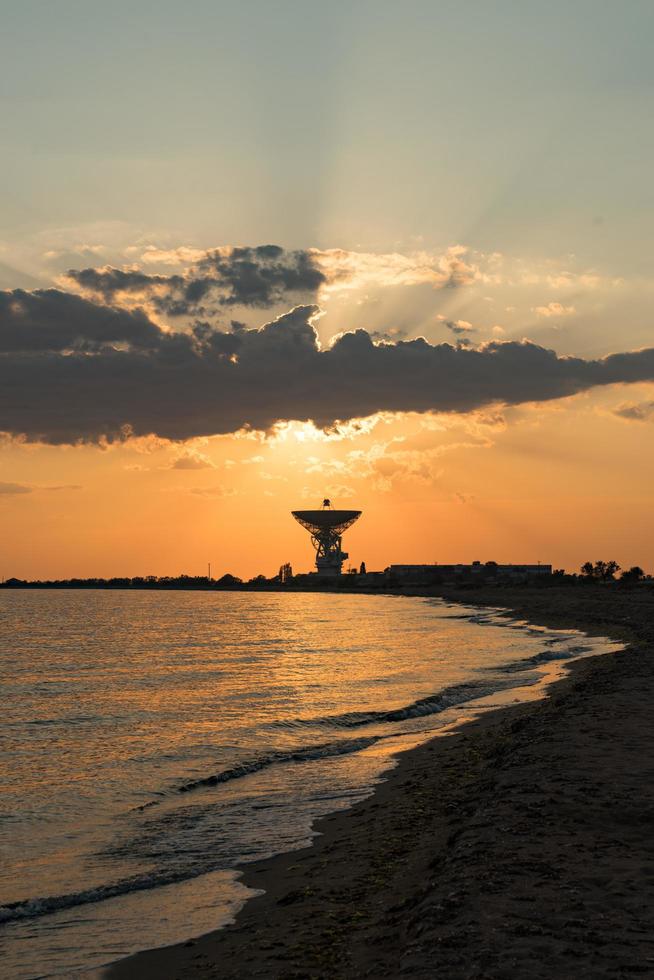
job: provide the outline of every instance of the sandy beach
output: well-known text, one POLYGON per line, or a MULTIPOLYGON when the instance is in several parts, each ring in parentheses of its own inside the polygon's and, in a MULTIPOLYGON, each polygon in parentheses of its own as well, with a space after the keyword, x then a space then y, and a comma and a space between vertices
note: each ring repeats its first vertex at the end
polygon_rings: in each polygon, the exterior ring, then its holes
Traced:
POLYGON ((577 629, 627 642, 626 651, 577 661, 547 700, 500 709, 407 753, 372 796, 350 810, 324 818, 316 827, 320 834, 311 847, 243 868, 243 882, 265 893, 247 903, 232 926, 176 946, 144 952, 111 966, 102 974, 109 980, 166 980, 192 978, 416 977, 473 978, 596 978, 654 974, 654 592, 581 586, 543 589, 491 589, 449 594, 445 597, 468 604, 501 606, 536 625, 577 629))

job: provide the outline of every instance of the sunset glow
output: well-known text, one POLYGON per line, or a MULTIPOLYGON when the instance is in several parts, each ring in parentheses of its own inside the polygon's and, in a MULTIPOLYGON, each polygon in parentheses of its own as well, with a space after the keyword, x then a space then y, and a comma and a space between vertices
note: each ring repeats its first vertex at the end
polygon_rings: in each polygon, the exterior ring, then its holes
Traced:
MULTIPOLYGON (((32 98, 52 55, 46 46, 33 79, 24 75, 13 42, 3 50, 4 70, 26 111, 17 115, 4 193, 0 262, 2 354, 0 513, 3 529, 2 576, 35 577, 202 573, 208 565, 246 578, 289 561, 297 571, 311 568, 312 556, 289 511, 330 497, 365 514, 350 536, 352 560, 379 569, 394 561, 540 560, 573 569, 597 551, 646 567, 654 562, 654 536, 649 518, 654 377, 650 315, 652 280, 643 245, 640 201, 651 198, 651 142, 645 139, 650 68, 636 31, 606 8, 602 19, 567 14, 564 34, 523 10, 528 46, 509 32, 509 5, 478 10, 474 28, 465 20, 469 82, 459 86, 454 44, 465 14, 454 10, 422 39, 392 5, 377 5, 373 29, 359 6, 311 10, 312 57, 285 32, 288 11, 249 38, 257 54, 234 102, 221 83, 236 67, 234 52, 250 27, 245 11, 221 11, 221 48, 211 60, 212 123, 190 150, 170 147, 165 112, 177 113, 178 135, 199 129, 209 95, 189 100, 180 78, 197 79, 204 56, 167 48, 170 35, 183 36, 181 11, 166 3, 142 62, 133 61, 116 19, 94 59, 94 97, 98 108, 123 93, 121 118, 97 111, 84 138, 66 123, 65 145, 80 155, 77 176, 65 170, 62 145, 53 134, 36 164, 27 137, 33 126, 81 116, 86 57, 63 36, 52 11, 40 11, 66 52, 71 74, 50 79, 45 101, 32 98), (264 63, 275 68, 278 93, 266 87, 264 63), (293 136, 289 116, 303 119, 302 139, 293 136), (163 75, 155 65, 170 57, 178 70, 163 75), (482 50, 495 52, 490 68, 475 58, 482 50), (637 131, 638 154, 621 151, 637 131), (116 61, 123 65, 118 81, 105 74, 116 61), (303 62, 288 72, 289 50, 303 62), (557 48, 557 71, 549 71, 552 46, 557 48), (217 135, 230 129, 229 148, 217 135)), ((91 44, 98 25, 90 8, 81 8, 78 29, 91 44)), ((14 14, 14 40, 28 30, 28 19, 14 14)), ((200 4, 210 34, 216 13, 200 4)), ((132 12, 134 31, 146 14, 132 12)))
POLYGON ((237 980, 299 978, 330 980, 608 980, 651 972, 654 925, 654 712, 654 452, 653 204, 654 2, 647 0, 111 0, 16 0, 0 4, 0 107, 3 112, 0 194, 0 727, 0 980, 237 980))

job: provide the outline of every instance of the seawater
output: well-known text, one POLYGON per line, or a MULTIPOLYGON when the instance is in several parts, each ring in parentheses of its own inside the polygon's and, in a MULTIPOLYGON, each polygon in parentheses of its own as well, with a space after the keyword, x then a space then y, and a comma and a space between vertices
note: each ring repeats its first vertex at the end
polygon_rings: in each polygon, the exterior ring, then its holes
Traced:
POLYGON ((157 592, 39 590, 0 592, 0 681, 2 688, 2 739, 0 813, 0 956, 5 980, 80 974, 138 950, 189 938, 228 923, 252 892, 239 882, 236 865, 309 844, 315 818, 364 798, 393 762, 393 754, 441 732, 476 705, 479 711, 501 700, 529 697, 551 665, 611 648, 607 641, 500 620, 496 615, 428 599, 368 595, 157 592))

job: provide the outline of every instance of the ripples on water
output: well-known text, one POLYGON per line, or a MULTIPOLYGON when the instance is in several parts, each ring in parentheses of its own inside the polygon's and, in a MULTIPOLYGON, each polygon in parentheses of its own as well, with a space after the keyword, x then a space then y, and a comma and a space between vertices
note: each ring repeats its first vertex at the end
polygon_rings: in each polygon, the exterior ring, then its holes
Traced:
POLYGON ((235 865, 308 843, 314 818, 367 796, 394 753, 455 720, 460 706, 485 695, 537 682, 543 665, 607 648, 604 642, 569 633, 493 625, 493 618, 432 600, 375 596, 169 592, 36 591, 0 593, 0 658, 4 739, 0 825, 0 941, 4 977, 18 980, 83 971, 141 949, 205 932, 227 922, 250 892, 238 882, 235 865))

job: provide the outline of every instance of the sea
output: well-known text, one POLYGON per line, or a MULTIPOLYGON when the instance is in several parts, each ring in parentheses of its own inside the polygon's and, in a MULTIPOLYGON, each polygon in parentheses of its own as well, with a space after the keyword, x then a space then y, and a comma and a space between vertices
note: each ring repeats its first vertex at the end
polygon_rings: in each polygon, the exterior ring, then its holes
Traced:
POLYGON ((429 598, 344 594, 153 591, 0 590, 0 781, 0 972, 4 980, 83 976, 136 951, 181 941, 226 925, 254 893, 240 882, 239 865, 310 844, 316 818, 361 801, 396 763, 397 754, 434 736, 448 734, 460 721, 503 704, 544 696, 547 684, 573 659, 618 648, 612 642, 571 631, 551 631, 501 617, 497 609, 474 609, 429 598))

